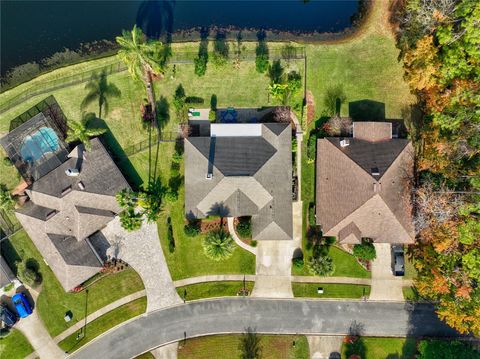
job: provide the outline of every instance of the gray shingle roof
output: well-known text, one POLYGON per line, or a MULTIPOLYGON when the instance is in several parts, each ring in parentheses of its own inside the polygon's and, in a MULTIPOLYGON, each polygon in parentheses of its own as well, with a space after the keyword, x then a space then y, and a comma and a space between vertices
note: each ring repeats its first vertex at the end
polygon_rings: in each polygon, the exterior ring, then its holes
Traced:
POLYGON ((102 265, 90 246, 87 244, 86 240, 78 240, 74 237, 48 233, 47 235, 54 245, 59 253, 62 257, 67 265, 94 267, 100 268, 102 265))
POLYGON ((254 137, 216 137, 215 150, 213 161, 213 177, 207 180, 208 164, 212 159, 210 155, 211 137, 190 137, 185 142, 185 210, 188 217, 203 218, 211 214, 217 214, 220 208, 225 216, 252 216, 252 231, 254 239, 292 239, 292 177, 291 154, 291 129, 289 124, 276 124, 262 124, 262 136, 254 137))
POLYGON ((398 139, 375 143, 356 139, 349 139, 351 145, 341 148, 339 138, 319 139, 317 145, 316 206, 317 222, 322 228, 325 236, 336 236, 341 243, 356 243, 360 237, 372 238, 375 242, 398 243, 411 243, 414 238, 411 209, 409 180, 413 172, 413 154, 412 147, 408 140, 398 139), (380 175, 372 175, 371 171, 376 166, 380 175))

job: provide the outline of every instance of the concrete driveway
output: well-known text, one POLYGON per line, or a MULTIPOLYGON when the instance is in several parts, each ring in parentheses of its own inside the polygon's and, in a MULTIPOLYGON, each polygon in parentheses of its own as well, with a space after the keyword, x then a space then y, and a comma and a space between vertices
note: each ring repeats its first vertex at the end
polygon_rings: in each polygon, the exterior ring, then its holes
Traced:
POLYGON ((259 333, 322 335, 346 335, 353 323, 361 327, 364 336, 459 336, 456 332, 439 320, 435 313, 433 306, 421 303, 415 304, 407 303, 348 301, 328 301, 289 299, 228 298, 195 301, 152 312, 145 316, 141 316, 106 333, 69 356, 76 359, 109 358, 131 358, 165 344, 198 336, 222 333, 243 333, 247 327, 255 328, 259 333))
POLYGON ((403 285, 403 281, 402 277, 395 277, 392 272, 392 264, 391 248, 390 244, 380 243, 376 243, 374 244, 376 251, 376 259, 372 262, 371 273, 372 277, 371 282, 371 290, 369 298, 371 300, 398 301, 404 301, 403 293, 402 289, 403 285))

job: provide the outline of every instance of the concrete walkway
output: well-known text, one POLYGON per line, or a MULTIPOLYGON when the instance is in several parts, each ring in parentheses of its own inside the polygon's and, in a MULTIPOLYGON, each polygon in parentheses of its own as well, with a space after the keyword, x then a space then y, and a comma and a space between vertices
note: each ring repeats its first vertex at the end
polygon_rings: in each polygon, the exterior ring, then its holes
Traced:
MULTIPOLYGON (((119 307, 132 301, 140 298, 146 296, 146 290, 142 290, 126 296, 116 301, 111 303, 104 307, 88 315, 86 320, 87 324, 98 318, 103 315, 119 307)), ((54 338, 55 344, 61 341, 70 335, 80 330, 85 324, 85 318, 80 321, 66 330, 54 338)))
POLYGON ((243 242, 237 235, 234 228, 234 217, 229 217, 227 218, 228 228, 230 233, 234 240, 237 245, 255 255, 257 254, 257 249, 243 242))
MULTIPOLYGON (((66 354, 61 350, 50 336, 38 314, 38 310, 34 307, 33 313, 26 318, 20 319, 15 328, 22 332, 35 350, 36 356, 38 356, 42 359, 58 359, 66 357, 66 354)), ((28 290, 36 303, 37 301, 38 293, 32 290, 28 290)))
POLYGON ((391 249, 390 244, 382 243, 374 243, 376 251, 376 258, 372 263, 371 271, 372 275, 371 285, 370 300, 395 301, 404 301, 402 288, 405 284, 405 281, 400 277, 395 277, 392 272, 391 261, 391 249))
POLYGON ((147 297, 147 313, 162 308, 177 304, 182 302, 176 291, 169 272, 161 246, 157 230, 157 224, 144 222, 141 229, 133 232, 127 232, 122 228, 118 216, 101 231, 111 245, 108 249, 107 254, 113 257, 122 259, 135 269, 140 276, 144 284, 147 297))
POLYGON ((309 345, 310 355, 310 359, 341 359, 341 349, 343 338, 343 336, 307 336, 307 340, 309 345))
POLYGON ((177 359, 178 349, 179 342, 175 342, 161 347, 159 347, 149 352, 157 359, 177 359))

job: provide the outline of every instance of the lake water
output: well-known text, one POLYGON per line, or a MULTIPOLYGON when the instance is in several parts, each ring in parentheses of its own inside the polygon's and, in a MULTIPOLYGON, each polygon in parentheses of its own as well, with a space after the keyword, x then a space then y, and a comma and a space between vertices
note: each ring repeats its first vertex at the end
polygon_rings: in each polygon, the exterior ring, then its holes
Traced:
POLYGON ((210 26, 264 29, 272 29, 284 31, 321 32, 340 32, 351 25, 351 18, 358 10, 358 1, 339 0, 335 1, 312 1, 305 3, 301 0, 265 1, 261 0, 247 1, 176 1, 172 0, 150 1, 23 1, 1 0, 1 69, 2 75, 9 69, 20 64, 32 61, 37 61, 65 48, 76 49, 82 43, 105 39, 112 40, 124 29, 131 29, 136 22, 152 37, 167 30, 174 31, 199 27, 210 26))

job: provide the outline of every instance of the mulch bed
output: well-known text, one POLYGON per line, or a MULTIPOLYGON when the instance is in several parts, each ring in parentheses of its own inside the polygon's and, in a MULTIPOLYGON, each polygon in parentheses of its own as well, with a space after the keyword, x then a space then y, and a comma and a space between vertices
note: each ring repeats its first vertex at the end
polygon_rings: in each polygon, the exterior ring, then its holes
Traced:
POLYGON ((201 220, 200 228, 201 234, 205 234, 213 230, 217 230, 218 229, 223 228, 224 231, 228 232, 228 227, 227 220, 224 218, 217 218, 215 219, 205 219, 201 220))

